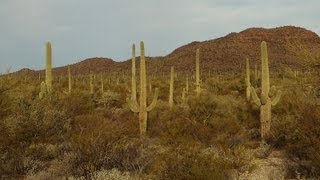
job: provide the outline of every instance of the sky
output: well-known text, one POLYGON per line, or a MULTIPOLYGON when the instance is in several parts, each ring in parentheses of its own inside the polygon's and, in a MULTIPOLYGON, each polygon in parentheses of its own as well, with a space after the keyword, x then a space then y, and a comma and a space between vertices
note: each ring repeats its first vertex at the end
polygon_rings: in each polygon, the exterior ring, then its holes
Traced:
POLYGON ((91 57, 109 57, 116 61, 128 60, 131 56, 131 47, 132 43, 138 44, 142 39, 145 43, 147 56, 165 56, 177 48, 193 41, 201 41, 218 38, 233 32, 239 32, 250 27, 262 27, 269 28, 287 25, 300 26, 320 34, 320 0, 270 0, 266 1, 250 0, 119 0, 0 0, 0 72, 10 69, 14 71, 22 68, 43 69, 45 62, 45 45, 48 40, 52 43, 53 53, 53 66, 72 64, 91 57))

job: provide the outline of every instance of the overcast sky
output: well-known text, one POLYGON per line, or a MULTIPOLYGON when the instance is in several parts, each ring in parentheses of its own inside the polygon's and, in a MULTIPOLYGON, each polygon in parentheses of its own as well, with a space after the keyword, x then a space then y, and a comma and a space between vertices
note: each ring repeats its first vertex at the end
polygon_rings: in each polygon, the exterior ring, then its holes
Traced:
POLYGON ((169 53, 176 48, 193 41, 200 41, 212 39, 223 36, 231 32, 238 32, 250 27, 274 27, 288 25, 301 26, 320 34, 320 0, 270 0, 266 1, 248 0, 115 0, 0 0, 0 72, 9 67, 15 70, 25 67, 33 69, 38 69, 44 67, 45 57, 45 43, 48 39, 52 42, 54 66, 59 66, 74 63, 89 57, 109 57, 117 61, 121 61, 130 58, 132 42, 138 44, 140 40, 145 40, 146 54, 150 56, 161 56, 169 53))

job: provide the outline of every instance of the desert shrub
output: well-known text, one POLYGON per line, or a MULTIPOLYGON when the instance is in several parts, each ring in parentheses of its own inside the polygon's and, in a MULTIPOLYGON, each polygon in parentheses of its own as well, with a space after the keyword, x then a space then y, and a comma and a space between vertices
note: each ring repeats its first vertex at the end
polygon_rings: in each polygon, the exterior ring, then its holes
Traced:
POLYGON ((155 157, 155 163, 149 168, 149 173, 154 175, 158 179, 226 179, 228 171, 231 167, 228 161, 214 152, 204 151, 201 147, 191 144, 181 144, 181 146, 177 148, 171 148, 163 153, 159 154, 155 157))
MULTIPOLYGON (((288 146, 288 151, 291 156, 297 157, 301 160, 306 160, 311 162, 311 166, 315 168, 315 172, 306 172, 310 175, 316 175, 311 173, 319 172, 315 174, 319 176, 320 168, 320 129, 319 131, 320 123, 320 107, 315 105, 305 104, 300 116, 297 120, 295 128, 291 129, 293 131, 289 133, 288 146)), ((305 169, 311 170, 311 167, 305 169)))
POLYGON ((91 176, 93 172, 102 169, 111 169, 116 168, 122 171, 132 171, 138 168, 138 162, 134 159, 139 158, 140 140, 134 137, 130 138, 130 134, 134 134, 138 135, 138 128, 136 124, 125 119, 122 121, 114 121, 104 117, 102 113, 97 113, 93 114, 77 116, 71 124, 72 128, 70 132, 71 150, 76 153, 76 159, 74 163, 73 174, 79 176, 91 176))
POLYGON ((148 133, 150 137, 155 138, 160 138, 163 143, 173 145, 178 145, 182 142, 189 141, 199 141, 205 143, 209 143, 212 137, 211 133, 210 128, 206 127, 203 123, 189 118, 189 113, 187 109, 182 108, 176 105, 171 112, 166 102, 160 101, 155 109, 149 113, 149 126, 148 133))

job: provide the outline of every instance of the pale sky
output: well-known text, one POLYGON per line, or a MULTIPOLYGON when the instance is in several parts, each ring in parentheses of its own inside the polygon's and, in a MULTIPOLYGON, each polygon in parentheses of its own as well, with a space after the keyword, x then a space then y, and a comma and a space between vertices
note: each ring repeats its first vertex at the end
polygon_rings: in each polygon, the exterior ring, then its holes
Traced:
POLYGON ((271 0, 265 1, 249 0, 126 0, 5 0, 0 0, 0 71, 2 72, 10 66, 14 70, 24 68, 39 69, 44 67, 45 57, 45 44, 48 39, 52 42, 53 50, 53 66, 60 66, 75 63, 90 57, 108 57, 118 61, 129 59, 131 55, 131 43, 139 44, 139 40, 145 40, 146 54, 150 56, 164 56, 180 46, 195 41, 201 41, 218 38, 232 32, 238 32, 250 27, 274 27, 288 25, 300 26, 320 34, 320 0, 271 0))

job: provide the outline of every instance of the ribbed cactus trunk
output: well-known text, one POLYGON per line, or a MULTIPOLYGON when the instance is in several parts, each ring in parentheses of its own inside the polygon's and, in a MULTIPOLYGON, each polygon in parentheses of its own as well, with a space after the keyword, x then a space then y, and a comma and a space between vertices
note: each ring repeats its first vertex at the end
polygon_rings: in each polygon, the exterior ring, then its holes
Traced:
POLYGON ((271 101, 269 97, 270 84, 269 75, 268 55, 267 52, 267 46, 266 42, 262 42, 261 45, 261 50, 262 72, 261 76, 262 80, 261 88, 262 86, 261 93, 261 97, 266 97, 266 104, 261 106, 260 116, 261 118, 261 135, 266 138, 268 137, 270 133, 271 123, 271 101))
POLYGON ((146 77, 146 65, 145 54, 144 45, 143 41, 141 41, 140 46, 141 50, 140 51, 141 55, 140 56, 140 104, 138 104, 136 100, 134 101, 130 99, 127 98, 127 102, 130 108, 133 112, 139 112, 139 118, 140 134, 142 138, 146 137, 147 127, 147 112, 151 111, 155 107, 157 103, 158 93, 158 88, 155 89, 155 93, 154 94, 152 103, 148 106, 147 105, 147 96, 146 77))
POLYGON ((181 100, 182 98, 182 104, 186 104, 186 88, 183 88, 182 95, 181 100))
POLYGON ((52 49, 51 44, 52 43, 48 42, 46 44, 46 82, 47 92, 50 93, 52 92, 52 49))
POLYGON ((190 92, 189 91, 189 84, 188 75, 186 78, 186 93, 190 92))
POLYGON ((200 90, 201 92, 200 85, 200 64, 199 66, 200 62, 199 62, 200 60, 199 59, 200 53, 198 48, 196 51, 196 96, 199 97, 200 95, 200 90))
POLYGON ((261 93, 260 100, 258 97, 254 88, 252 86, 251 88, 251 92, 253 100, 259 107, 260 105, 260 115, 261 131, 261 135, 262 139, 268 139, 271 135, 270 131, 271 127, 271 106, 275 106, 279 101, 281 96, 281 92, 279 89, 276 93, 276 87, 274 86, 270 87, 269 69, 268 60, 267 46, 266 42, 263 41, 261 44, 261 66, 262 70, 261 75, 261 93))
POLYGON ((255 65, 254 75, 255 79, 255 86, 257 86, 258 82, 258 68, 256 63, 255 65))
POLYGON ((131 100, 136 101, 137 97, 136 88, 136 64, 135 49, 135 44, 133 44, 132 47, 132 76, 131 83, 132 87, 131 94, 131 100))
POLYGON ((94 77, 91 73, 90 75, 90 93, 91 95, 94 94, 94 84, 93 86, 94 77))
POLYGON ((140 44, 140 54, 141 52, 140 59, 140 110, 139 114, 140 126, 140 132, 142 136, 144 136, 146 135, 147 127, 147 98, 146 79, 146 67, 144 43, 142 41, 140 44))
POLYGON ((72 85, 71 72, 70 66, 68 66, 68 93, 70 94, 72 91, 72 85))
POLYGON ((250 99, 250 90, 251 86, 250 79, 250 67, 249 60, 247 57, 246 62, 246 76, 245 80, 246 84, 246 97, 249 102, 250 99))
POLYGON ((102 96, 104 92, 104 84, 103 75, 101 75, 101 92, 102 96))
POLYGON ((173 99, 174 83, 174 68, 172 65, 171 69, 170 78, 170 84, 169 99, 169 107, 171 111, 173 107, 173 99))

